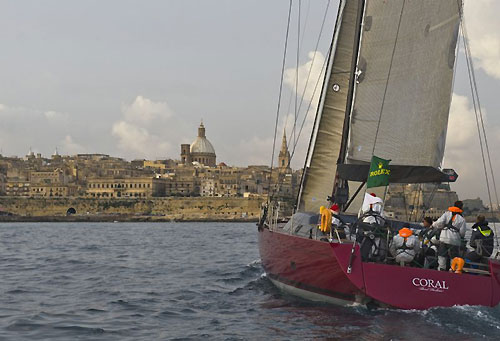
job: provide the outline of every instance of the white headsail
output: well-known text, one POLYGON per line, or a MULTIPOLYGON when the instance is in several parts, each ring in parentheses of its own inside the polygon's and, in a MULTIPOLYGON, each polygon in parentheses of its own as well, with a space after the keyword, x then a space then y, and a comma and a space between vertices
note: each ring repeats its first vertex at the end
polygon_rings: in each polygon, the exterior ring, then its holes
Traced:
POLYGON ((300 195, 299 209, 306 211, 316 211, 332 193, 336 168, 342 140, 344 120, 353 70, 356 61, 355 54, 357 50, 360 18, 358 18, 363 1, 355 0, 353 1, 341 1, 330 58, 314 129, 308 160, 300 195))

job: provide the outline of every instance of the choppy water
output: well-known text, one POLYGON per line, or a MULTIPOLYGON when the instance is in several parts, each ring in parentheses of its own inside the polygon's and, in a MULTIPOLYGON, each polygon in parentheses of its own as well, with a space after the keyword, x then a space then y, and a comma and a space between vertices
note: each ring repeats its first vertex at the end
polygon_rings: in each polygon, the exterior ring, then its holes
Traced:
POLYGON ((313 304, 283 295, 274 288, 263 274, 258 255, 255 224, 196 223, 134 224, 130 223, 92 224, 85 223, 45 224, 0 224, 0 339, 93 340, 222 339, 236 340, 338 339, 347 340, 500 339, 500 308, 463 307, 423 311, 368 311, 363 308, 343 308, 313 304))

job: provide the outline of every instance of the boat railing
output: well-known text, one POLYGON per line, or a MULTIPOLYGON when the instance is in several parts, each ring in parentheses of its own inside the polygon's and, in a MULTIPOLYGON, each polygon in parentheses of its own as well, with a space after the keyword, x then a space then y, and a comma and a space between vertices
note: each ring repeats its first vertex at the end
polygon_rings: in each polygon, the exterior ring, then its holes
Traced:
POLYGON ((270 205, 268 217, 268 224, 269 230, 273 231, 277 230, 279 218, 280 209, 281 207, 280 202, 278 202, 274 205, 270 205))

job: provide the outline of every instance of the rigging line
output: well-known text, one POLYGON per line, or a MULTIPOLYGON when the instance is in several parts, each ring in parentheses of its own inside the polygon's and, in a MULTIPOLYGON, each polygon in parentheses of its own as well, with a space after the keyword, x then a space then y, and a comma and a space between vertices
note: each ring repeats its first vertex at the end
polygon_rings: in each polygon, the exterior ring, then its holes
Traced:
MULTIPOLYGON (((314 119, 311 131, 310 139, 308 144, 303 167, 299 183, 299 188, 296 199, 296 206, 300 207, 303 192, 309 163, 311 159, 313 150, 314 150, 314 145, 313 145, 317 135, 317 130, 319 126, 318 116, 320 116, 319 110, 321 105, 320 105, 314 116, 314 119)), ((328 51, 326 59, 329 63, 331 56, 336 38, 337 32, 339 29, 340 21, 342 17, 342 13, 344 9, 345 3, 343 0, 339 1, 338 9, 331 42, 328 51)), ((323 86, 319 97, 323 97, 324 86, 323 86)), ((325 74, 325 79, 328 71, 327 67, 325 74)))
MULTIPOLYGON (((322 21, 319 34, 316 43, 313 56, 304 87, 302 92, 301 99, 299 105, 298 110, 299 114, 305 97, 305 93, 309 82, 312 71, 313 66, 315 61, 320 41, 323 31, 331 0, 328 0, 324 15, 322 21)), ((326 58, 320 71, 312 96, 309 102, 309 105, 306 112, 305 111, 305 116, 302 122, 301 127, 294 143, 294 150, 299 140, 306 117, 309 115, 309 110, 311 106, 311 101, 313 100, 319 80, 323 78, 322 75, 323 70, 328 60, 326 58)), ((290 139, 287 147, 289 148, 293 141, 290 139)), ((291 97, 290 100, 291 103, 291 97)))
POLYGON ((294 115, 293 136, 295 142, 296 138, 296 124, 298 117, 298 91, 299 73, 300 51, 300 35, 301 13, 301 0, 298 0, 298 9, 297 32, 297 39, 296 62, 296 66, 295 89, 295 96, 294 115))
MULTIPOLYGON (((474 95, 474 85, 472 79, 472 73, 468 50, 467 39, 465 35, 463 41, 465 52, 470 85, 472 94, 474 112, 475 114, 477 127, 482 159, 485 178, 486 180, 487 190, 492 218, 494 220, 494 216, 491 193, 490 189, 487 169, 484 150, 483 143, 481 136, 480 122, 477 107, 476 98, 474 95)), ((496 227, 494 222, 493 220, 493 225, 495 230, 495 238, 498 249, 499 246, 499 239, 496 227)), ((462 32, 464 35, 464 26, 462 21, 462 32)))
POLYGON ((499 205, 499 200, 497 188, 493 170, 489 148, 484 122, 481 103, 479 97, 478 90, 473 62, 473 60, 468 42, 468 37, 467 32, 465 26, 465 20, 463 20, 463 30, 464 38, 467 42, 468 57, 470 61, 472 74, 472 80, 474 84, 475 91, 475 95, 477 100, 481 124, 486 151, 487 156, 491 174, 491 178, 493 185, 494 192, 496 200, 497 206, 499 205))
POLYGON ((425 199, 424 195, 422 195, 423 205, 422 215, 420 220, 422 220, 424 218, 427 211, 431 206, 433 200, 437 189, 439 185, 440 184, 436 183, 428 199, 428 204, 425 203, 425 199))
POLYGON ((403 13, 406 1, 407 0, 404 0, 402 5, 401 10, 400 16, 397 29, 395 41, 392 53, 388 72, 387 79, 382 100, 382 103, 380 111, 379 119, 377 125, 373 147, 372 152, 372 157, 374 156, 376 144, 378 137, 381 120, 385 103, 385 100, 386 96, 392 68, 393 61, 395 53, 401 25, 403 13))
POLYGON ((406 221, 409 221, 408 210, 408 206, 406 200, 405 186, 406 185, 402 184, 403 201, 403 202, 405 210, 405 213, 406 221))
MULTIPOLYGON (((307 26, 310 9, 311 0, 309 0, 306 13, 306 17, 304 22, 304 26, 302 29, 302 36, 300 42, 300 46, 303 46, 303 43, 307 26)), ((293 94, 291 92, 290 94, 290 99, 289 97, 288 107, 286 112, 287 114, 285 118, 285 122, 284 127, 288 126, 287 125, 288 119, 288 114, 290 111, 291 103, 293 98, 293 94)), ((291 138, 288 140, 288 144, 287 147, 289 147, 291 138)), ((299 107, 298 111, 300 112, 300 109, 301 105, 299 105, 299 107)), ((306 85, 307 87, 307 83, 306 81, 306 85)))
POLYGON ((422 204, 423 207, 424 193, 424 189, 423 184, 419 184, 420 189, 419 191, 417 205, 417 209, 415 213, 415 221, 418 221, 419 215, 419 211, 422 204))
POLYGON ((417 190, 413 190, 413 198, 412 205, 413 207, 410 213, 410 215, 409 222, 412 219, 415 211, 416 204, 418 204, 417 197, 418 199, 419 190, 417 186, 417 190))
POLYGON ((306 2, 308 3, 304 22, 304 25, 302 29, 302 37, 300 43, 301 46, 303 46, 303 43, 306 30, 307 26, 310 9, 311 0, 310 0, 306 2))
MULTIPOLYGON (((294 143, 292 151, 290 154, 290 157, 286 168, 290 167, 291 161, 292 160, 299 140, 307 117, 309 112, 309 110, 312 104, 312 102, 310 102, 307 109, 307 113, 305 117, 303 118, 299 132, 297 136, 297 141, 294 143)), ((327 55, 320 71, 320 75, 322 75, 325 68, 329 59, 330 59, 330 55, 332 51, 332 46, 330 46, 327 55)), ((313 98, 320 82, 320 80, 324 77, 319 77, 316 82, 313 92, 313 98)), ((284 180, 284 178, 279 178, 277 184, 278 190, 281 185, 282 180, 284 180)), ((292 143, 288 140, 288 144, 292 143)), ((288 145, 287 148, 289 147, 288 145)))
MULTIPOLYGON (((309 69, 308 75, 306 79, 305 85, 303 89, 300 102, 298 111, 300 112, 305 96, 305 94, 309 81, 312 71, 313 67, 316 57, 320 41, 323 31, 327 16, 331 0, 328 0, 325 10, 325 13, 323 17, 321 26, 317 41, 316 42, 310 68, 309 69)), ((321 79, 321 72, 319 76, 321 79)), ((314 98, 311 98, 311 102, 312 100, 314 98)))
MULTIPOLYGON (((284 72, 285 68, 286 58, 288 43, 290 23, 292 4, 292 0, 289 0, 289 6, 287 24, 285 40, 284 46, 284 50, 282 62, 281 77, 279 89, 279 95, 278 99, 276 116, 275 123, 274 135, 273 140, 273 145, 271 161, 271 166, 269 179, 268 184, 268 192, 271 192, 271 183, 274 160, 277 130, 279 119, 279 113, 281 104, 283 84, 284 72)), ((272 196, 273 195, 269 195, 268 203, 272 196)))
POLYGON ((290 159, 292 158, 295 152, 297 144, 303 130, 306 120, 309 115, 310 109, 312 105, 312 98, 314 98, 316 92, 319 84, 320 82, 324 77, 321 76, 322 75, 330 57, 331 52, 331 48, 330 48, 324 61, 322 67, 320 71, 320 77, 317 79, 310 102, 309 103, 304 117, 301 124, 298 135, 297 140, 294 144, 293 147, 290 159))

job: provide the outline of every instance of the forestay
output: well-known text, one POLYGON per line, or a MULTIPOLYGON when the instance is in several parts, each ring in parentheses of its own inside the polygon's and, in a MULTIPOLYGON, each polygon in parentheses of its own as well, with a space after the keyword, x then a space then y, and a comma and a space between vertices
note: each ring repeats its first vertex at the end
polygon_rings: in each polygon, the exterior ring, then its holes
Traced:
POLYGON ((451 96, 461 2, 456 0, 393 0, 389 1, 367 0, 365 10, 358 68, 358 76, 351 120, 351 128, 348 153, 348 163, 369 162, 373 154, 391 160, 391 165, 440 166, 443 157, 451 96))

